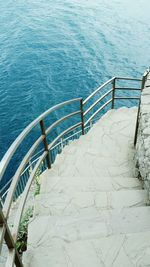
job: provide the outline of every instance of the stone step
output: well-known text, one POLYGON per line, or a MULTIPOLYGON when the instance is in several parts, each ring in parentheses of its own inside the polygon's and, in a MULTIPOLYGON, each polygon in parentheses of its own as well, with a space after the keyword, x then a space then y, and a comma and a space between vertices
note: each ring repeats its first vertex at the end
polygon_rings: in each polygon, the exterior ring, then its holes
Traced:
POLYGON ((135 176, 135 167, 133 157, 134 152, 131 146, 129 154, 129 147, 127 144, 124 149, 124 154, 119 147, 117 149, 115 144, 113 150, 111 145, 112 141, 105 137, 107 145, 110 141, 110 150, 107 146, 101 145, 99 149, 97 144, 90 147, 86 147, 82 146, 76 148, 71 146, 68 148, 67 152, 63 152, 57 157, 56 162, 52 165, 56 172, 56 175, 63 176, 61 175, 76 176, 78 175, 83 176, 87 176, 85 175, 103 177, 114 176, 112 177, 119 175, 123 177, 130 177, 135 176))
POLYGON ((120 165, 119 162, 116 158, 115 162, 110 158, 107 159, 107 162, 104 157, 100 157, 97 159, 95 159, 91 151, 90 153, 87 152, 85 156, 75 158, 73 155, 68 155, 63 158, 62 158, 54 164, 50 174, 50 176, 75 176, 73 177, 82 176, 82 177, 89 176, 93 177, 95 176, 104 178, 105 177, 131 177, 129 178, 135 177, 136 173, 135 170, 135 166, 133 160, 127 159, 129 160, 122 163, 120 165))
POLYGON ((93 177, 86 176, 84 177, 74 176, 76 177, 68 176, 61 177, 59 176, 55 176, 55 171, 53 170, 51 171, 46 171, 41 177, 41 193, 58 192, 70 192, 70 193, 75 191, 82 192, 103 192, 108 191, 129 190, 133 190, 137 189, 137 190, 142 188, 142 183, 139 179, 135 178, 131 178, 111 177, 103 177, 105 178, 97 177, 93 176, 93 177))
POLYGON ((150 231, 146 231, 138 233, 130 234, 124 234, 114 235, 104 238, 97 239, 83 240, 78 240, 74 242, 66 242, 65 240, 61 239, 54 238, 49 240, 48 247, 45 239, 40 248, 37 244, 33 249, 29 244, 28 250, 28 254, 24 256, 24 263, 25 267, 39 267, 44 266, 51 267, 75 267, 73 266, 80 267, 113 267, 146 267, 150 266, 150 231))
POLYGON ((106 237, 114 235, 122 234, 137 233, 141 232, 150 231, 150 207, 144 207, 128 208, 120 210, 116 209, 107 211, 99 211, 94 207, 81 209, 78 214, 70 216, 53 216, 49 215, 45 216, 36 216, 33 220, 29 225, 29 237, 28 242, 32 247, 41 246, 45 242, 47 243, 55 238, 62 240, 68 243, 73 242, 80 240, 84 240, 101 239, 102 237, 106 237))
POLYGON ((122 154, 123 158, 127 155, 124 153, 124 155, 120 149, 121 145, 125 151, 123 152, 125 152, 129 149, 128 147, 129 145, 133 147, 133 143, 132 140, 131 140, 121 133, 116 135, 112 129, 112 134, 105 133, 103 129, 99 129, 96 124, 96 128, 89 131, 85 136, 81 136, 80 139, 71 142, 63 148, 62 153, 57 156, 56 161, 56 162, 60 162, 62 160, 68 155, 73 155, 74 157, 81 156, 86 153, 91 153, 97 157, 98 156, 106 156, 106 158, 109 154, 111 157, 114 152, 115 152, 116 156, 122 154), (99 142, 97 142, 98 137, 99 138, 99 142))
POLYGON ((120 209, 130 207, 130 208, 134 207, 145 206, 147 198, 147 192, 144 190, 128 190, 124 191, 100 192, 97 193, 93 192, 59 192, 52 192, 48 194, 41 194, 36 197, 35 206, 34 211, 36 215, 47 215, 51 214, 53 216, 63 216, 74 215, 80 213, 80 210, 87 208, 94 207, 98 210, 120 209))
MULTIPOLYGON (((71 154, 65 154, 67 155, 61 154, 59 156, 57 161, 53 164, 53 168, 56 172, 55 176, 88 176, 109 177, 107 176, 113 177, 117 176, 126 177, 134 177, 135 175, 135 165, 133 159, 132 160, 133 155, 128 155, 128 153, 127 152, 125 157, 122 157, 123 153, 119 151, 118 155, 114 158, 114 157, 113 153, 107 157, 106 155, 96 155, 95 149, 93 148, 91 149, 87 149, 86 153, 82 151, 82 152, 77 155, 71 154)), ((108 153, 108 150, 104 150, 107 151, 108 153)))

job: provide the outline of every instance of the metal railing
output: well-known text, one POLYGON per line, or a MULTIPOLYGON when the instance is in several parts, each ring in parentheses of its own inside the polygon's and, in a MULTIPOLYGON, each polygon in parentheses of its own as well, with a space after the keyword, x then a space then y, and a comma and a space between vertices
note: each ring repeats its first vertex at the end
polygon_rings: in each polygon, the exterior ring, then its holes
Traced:
POLYGON ((126 77, 113 77, 97 89, 83 101, 83 105, 87 105, 90 100, 104 89, 107 87, 107 88, 106 92, 102 93, 103 94, 89 106, 83 114, 83 118, 87 118, 87 116, 93 109, 95 107, 99 104, 103 104, 99 106, 101 107, 96 108, 96 110, 90 115, 88 119, 85 120, 84 125, 85 126, 86 126, 102 111, 109 105, 109 109, 114 109, 115 107, 116 101, 121 100, 135 100, 139 102, 140 98, 140 93, 137 97, 137 95, 129 96, 122 96, 124 95, 119 96, 116 94, 120 91, 125 91, 125 92, 129 91, 131 92, 133 91, 137 92, 141 92, 140 84, 139 87, 133 87, 133 84, 132 85, 127 87, 117 86, 117 82, 119 81, 134 82, 138 83, 142 81, 141 79, 130 78, 126 77), (110 89, 109 87, 110 85, 110 89))
MULTIPOLYGON (((3 202, 0 211, 0 250, 5 240, 9 252, 5 267, 9 267, 14 266, 14 262, 17 267, 23 267, 22 259, 18 253, 16 246, 18 231, 25 204, 32 184, 35 176, 38 169, 41 168, 41 171, 51 168, 56 156, 70 140, 77 138, 82 134, 83 135, 88 131, 93 123, 100 118, 101 115, 105 113, 109 109, 113 109, 119 101, 133 100, 137 101, 137 105, 139 104, 141 88, 141 79, 113 77, 93 92, 84 100, 82 98, 78 98, 63 102, 49 109, 28 125, 25 129, 12 144, 4 156, 0 164, 0 177, 2 178, 7 168, 9 163, 16 151, 23 141, 33 129, 39 125, 41 130, 41 134, 32 145, 22 160, 13 177, 4 188, 10 187, 4 192, 2 199, 3 202), (76 110, 59 119, 46 128, 45 125, 45 119, 53 112, 67 106, 77 104, 76 110), (55 128, 63 122, 71 119, 70 118, 78 116, 78 121, 74 124, 64 130, 59 134, 49 143, 48 138, 53 129, 55 128), (10 231, 8 220, 12 203, 21 193, 21 196, 16 216, 13 225, 10 231), (42 142, 45 148, 35 153, 37 149, 42 142), (124 84, 128 82, 127 86, 121 86, 120 84, 122 80, 124 84), (117 95, 120 91, 126 93, 126 95, 117 95), (133 95, 127 96, 127 90, 133 93, 133 95), (135 82, 136 86, 133 86, 135 82), (25 174, 27 178, 24 178, 25 174)), ((123 101, 120 106, 126 105, 123 101)))

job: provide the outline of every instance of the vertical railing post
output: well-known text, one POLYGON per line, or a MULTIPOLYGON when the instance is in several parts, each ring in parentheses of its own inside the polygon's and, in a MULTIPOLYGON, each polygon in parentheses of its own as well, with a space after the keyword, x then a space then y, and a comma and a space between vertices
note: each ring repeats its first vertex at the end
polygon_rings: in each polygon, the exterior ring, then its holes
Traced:
POLYGON ((31 173, 33 169, 32 166, 32 162, 30 158, 29 160, 29 169, 30 173, 31 173))
POLYGON ((48 169, 52 168, 51 167, 51 162, 48 148, 48 143, 47 142, 45 129, 44 125, 44 121, 42 120, 41 119, 40 124, 42 134, 44 137, 43 141, 44 143, 44 148, 46 152, 47 150, 48 153, 46 158, 47 162, 48 169))
POLYGON ((134 146, 136 146, 137 140, 138 131, 139 125, 139 119, 140 111, 140 107, 141 101, 139 101, 138 112, 137 113, 136 126, 135 131, 134 142, 134 146))
POLYGON ((61 152, 63 149, 63 138, 60 139, 61 147, 61 152))
POLYGON ((85 133, 84 128, 84 121, 83 108, 83 99, 81 99, 80 102, 81 118, 81 120, 82 126, 81 124, 82 130, 82 135, 86 134, 85 133))
POLYGON ((143 91, 145 84, 147 75, 143 75, 142 80, 141 87, 141 91, 143 91))
POLYGON ((114 78, 112 82, 112 91, 113 89, 112 94, 112 109, 114 109, 115 93, 115 84, 116 78, 114 78))
POLYGON ((92 120, 90 122, 90 129, 91 129, 93 125, 92 120))

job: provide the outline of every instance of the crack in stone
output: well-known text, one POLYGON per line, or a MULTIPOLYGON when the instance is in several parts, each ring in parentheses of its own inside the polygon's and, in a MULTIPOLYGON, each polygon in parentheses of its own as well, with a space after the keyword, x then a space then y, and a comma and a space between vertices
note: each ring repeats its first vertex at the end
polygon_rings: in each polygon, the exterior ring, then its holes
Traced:
POLYGON ((106 267, 105 263, 102 259, 102 253, 99 249, 99 254, 98 252, 93 243, 92 241, 91 244, 97 256, 97 257, 100 261, 100 263, 104 266, 102 267, 106 267), (99 255, 100 252, 101 256, 101 258, 99 255))
POLYGON ((121 248, 122 248, 125 241, 125 238, 124 238, 120 246, 114 259, 113 258, 112 266, 113 266, 120 252, 121 248))
POLYGON ((72 267, 76 267, 73 262, 71 258, 67 252, 66 248, 64 246, 63 249, 65 256, 67 264, 68 267, 70 262, 70 265, 71 263, 72 267))

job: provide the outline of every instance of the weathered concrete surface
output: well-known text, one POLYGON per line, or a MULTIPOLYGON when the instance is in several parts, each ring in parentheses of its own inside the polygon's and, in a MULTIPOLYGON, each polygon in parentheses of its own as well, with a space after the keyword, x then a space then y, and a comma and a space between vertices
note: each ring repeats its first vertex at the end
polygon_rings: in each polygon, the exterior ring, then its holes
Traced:
MULTIPOLYGON (((138 168, 138 169, 143 180, 146 188, 150 189, 150 80, 147 80, 145 84, 145 86, 142 92, 141 99, 141 104, 139 122, 139 126, 137 142, 136 149, 136 161, 138 168)), ((150 79, 150 75, 147 77, 150 79)))
POLYGON ((142 184, 138 179, 134 178, 135 171, 133 159, 134 155, 133 142, 137 109, 120 108, 121 109, 108 112, 99 122, 94 125, 92 129, 87 135, 72 143, 63 150, 62 154, 58 156, 52 170, 46 171, 41 178, 41 194, 36 198, 35 205, 35 216, 29 226, 28 250, 24 258, 25 267, 92 267, 109 267, 113 266, 118 267, 122 266, 126 267, 145 266, 149 266, 150 258, 150 207, 145 206, 147 199, 145 190, 142 190, 142 184))

